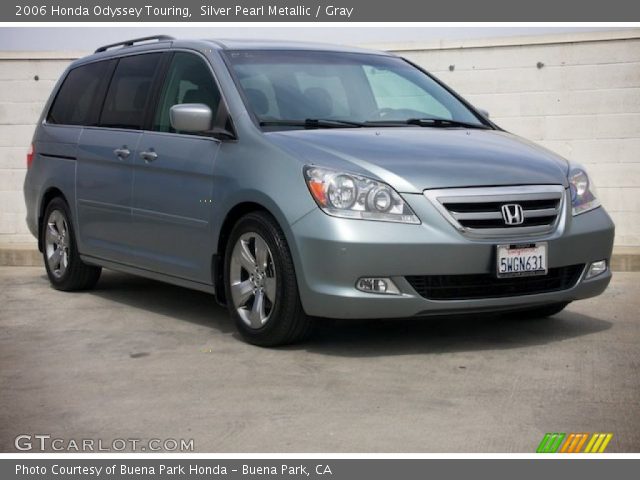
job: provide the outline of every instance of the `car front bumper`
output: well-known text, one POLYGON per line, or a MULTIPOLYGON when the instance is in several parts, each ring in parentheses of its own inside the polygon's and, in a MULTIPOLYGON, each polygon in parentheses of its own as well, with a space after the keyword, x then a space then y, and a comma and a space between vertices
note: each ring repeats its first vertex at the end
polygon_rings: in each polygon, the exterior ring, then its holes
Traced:
POLYGON ((307 315, 334 318, 388 318, 508 310, 570 301, 592 297, 603 293, 611 278, 610 270, 590 279, 584 279, 590 262, 606 260, 609 265, 613 244, 614 224, 602 207, 572 218, 569 211, 564 224, 551 234, 533 238, 502 238, 498 240, 470 239, 455 229, 423 195, 403 194, 405 199, 421 220, 421 225, 415 225, 336 218, 327 215, 317 208, 292 225, 293 244, 292 248, 302 303, 307 315), (545 293, 459 300, 433 300, 421 297, 407 280, 405 276, 442 275, 494 274, 497 243, 548 242, 548 268, 554 268, 581 264, 585 266, 577 282, 567 289, 545 293), (356 289, 356 282, 363 277, 390 277, 402 294, 394 295, 362 292, 356 289))

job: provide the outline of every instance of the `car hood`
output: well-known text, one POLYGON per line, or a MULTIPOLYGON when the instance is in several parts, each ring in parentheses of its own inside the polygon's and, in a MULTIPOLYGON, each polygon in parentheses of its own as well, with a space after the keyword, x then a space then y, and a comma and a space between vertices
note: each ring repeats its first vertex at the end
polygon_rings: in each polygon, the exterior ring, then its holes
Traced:
POLYGON ((516 185, 533 184, 563 184, 566 188, 568 163, 561 157, 537 145, 506 132, 494 130, 425 128, 419 127, 382 128, 294 130, 273 132, 266 134, 271 141, 291 153, 305 163, 336 169, 381 179, 403 193, 418 193, 425 189, 458 187, 516 185))

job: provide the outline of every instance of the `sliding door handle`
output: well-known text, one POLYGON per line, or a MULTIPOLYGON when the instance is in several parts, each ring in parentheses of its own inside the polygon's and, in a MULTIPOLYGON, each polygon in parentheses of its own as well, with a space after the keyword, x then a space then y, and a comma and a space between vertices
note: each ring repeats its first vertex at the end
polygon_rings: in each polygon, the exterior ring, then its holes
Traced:
POLYGON ((121 147, 123 148, 117 148, 112 152, 120 159, 126 159, 130 154, 130 150, 125 147, 121 147))
POLYGON ((150 162, 155 161, 158 157, 157 153, 151 150, 150 151, 146 151, 140 152, 140 157, 146 162, 150 162))

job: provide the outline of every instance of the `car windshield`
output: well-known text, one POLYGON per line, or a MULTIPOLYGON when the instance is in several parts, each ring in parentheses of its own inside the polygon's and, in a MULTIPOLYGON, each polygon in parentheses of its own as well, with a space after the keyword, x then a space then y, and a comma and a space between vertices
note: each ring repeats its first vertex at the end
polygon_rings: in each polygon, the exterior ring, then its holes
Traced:
POLYGON ((264 129, 315 128, 351 128, 384 125, 410 125, 441 128, 472 127, 487 128, 488 125, 446 89, 427 75, 401 58, 382 55, 317 51, 244 50, 226 52, 228 62, 244 95, 246 103, 264 129))

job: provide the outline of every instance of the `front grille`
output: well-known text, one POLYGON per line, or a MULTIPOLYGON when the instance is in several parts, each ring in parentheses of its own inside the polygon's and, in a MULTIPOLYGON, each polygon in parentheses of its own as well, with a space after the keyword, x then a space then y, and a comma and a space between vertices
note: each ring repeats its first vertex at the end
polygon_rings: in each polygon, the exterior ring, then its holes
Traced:
POLYGON ((511 237, 523 235, 538 235, 548 233, 555 229, 561 217, 564 204, 564 187, 557 185, 544 185, 538 186, 500 187, 427 190, 425 194, 449 222, 466 235, 484 237, 511 237), (501 209, 506 205, 516 205, 522 208, 522 220, 514 225, 508 225, 501 209))
POLYGON ((577 283, 585 265, 573 265, 569 266, 549 269, 547 275, 542 276, 499 278, 491 274, 447 275, 407 276, 405 277, 410 284, 422 297, 432 300, 459 300, 508 297, 561 291, 571 288, 577 283))

